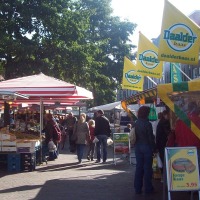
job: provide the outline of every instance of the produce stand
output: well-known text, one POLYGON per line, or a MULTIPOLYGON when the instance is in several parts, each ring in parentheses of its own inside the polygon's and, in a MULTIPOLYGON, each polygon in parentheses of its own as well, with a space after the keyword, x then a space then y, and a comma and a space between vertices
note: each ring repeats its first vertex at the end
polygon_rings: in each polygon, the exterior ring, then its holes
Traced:
MULTIPOLYGON (((49 76, 47 76, 42 73, 40 74, 22 77, 14 79, 7 80, 0 82, 0 90, 4 91, 7 90, 14 92, 18 92, 24 95, 28 95, 30 97, 27 99, 14 99, 12 103, 20 105, 23 103, 34 105, 35 104, 40 106, 39 114, 40 114, 39 130, 40 138, 40 144, 42 144, 42 136, 44 113, 44 105, 57 105, 76 106, 79 102, 81 100, 93 99, 93 94, 86 89, 49 76)), ((42 164, 42 145, 40 145, 41 150, 40 161, 42 164)))

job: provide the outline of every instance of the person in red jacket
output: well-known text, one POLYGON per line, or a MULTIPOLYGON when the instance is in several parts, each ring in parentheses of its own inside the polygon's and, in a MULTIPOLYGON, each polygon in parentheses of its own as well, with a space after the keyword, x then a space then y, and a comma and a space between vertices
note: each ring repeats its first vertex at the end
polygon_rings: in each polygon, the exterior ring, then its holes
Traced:
POLYGON ((89 143, 89 147, 87 155, 87 159, 93 161, 94 157, 95 145, 95 143, 93 143, 94 137, 95 139, 94 133, 95 125, 95 121, 91 119, 91 120, 88 121, 89 129, 90 132, 88 141, 89 143))

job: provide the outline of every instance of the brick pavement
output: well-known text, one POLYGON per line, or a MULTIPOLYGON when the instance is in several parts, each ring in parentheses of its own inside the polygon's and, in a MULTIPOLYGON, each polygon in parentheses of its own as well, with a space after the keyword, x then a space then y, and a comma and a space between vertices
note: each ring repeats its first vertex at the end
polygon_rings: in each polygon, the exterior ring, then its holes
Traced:
MULTIPOLYGON (((134 165, 130 165, 128 161, 120 159, 115 166, 113 163, 112 147, 109 147, 109 156, 108 163, 106 164, 90 162, 85 159, 82 164, 77 164, 77 158, 75 154, 70 154, 67 148, 60 152, 59 158, 55 161, 51 161, 46 165, 37 166, 36 171, 32 172, 14 173, 0 172, 0 200, 49 200, 123 200, 157 200, 162 199, 162 184, 159 180, 154 180, 154 185, 156 189, 157 193, 148 196, 142 195, 134 195, 133 182, 135 166, 134 165)), ((183 193, 180 197, 180 192, 172 195, 173 199, 190 199, 189 193, 183 193)))

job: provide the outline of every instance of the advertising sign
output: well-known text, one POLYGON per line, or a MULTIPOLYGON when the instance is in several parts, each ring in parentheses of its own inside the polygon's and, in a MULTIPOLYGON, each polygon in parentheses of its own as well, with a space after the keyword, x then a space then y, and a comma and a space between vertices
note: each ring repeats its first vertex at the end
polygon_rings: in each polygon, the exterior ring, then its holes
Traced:
POLYGON ((143 91, 143 89, 144 77, 140 76, 141 75, 136 75, 135 72, 136 67, 129 59, 125 57, 124 60, 123 79, 122 77, 122 89, 126 89, 139 91, 143 91))
POLYGON ((165 148, 166 162, 167 177, 168 189, 170 191, 189 191, 198 190, 200 189, 199 184, 199 170, 197 156, 197 151, 196 147, 175 147, 171 148, 165 148))
POLYGON ((126 155, 124 156, 130 155, 130 146, 129 133, 113 133, 114 150, 114 161, 116 164, 116 155, 126 155))

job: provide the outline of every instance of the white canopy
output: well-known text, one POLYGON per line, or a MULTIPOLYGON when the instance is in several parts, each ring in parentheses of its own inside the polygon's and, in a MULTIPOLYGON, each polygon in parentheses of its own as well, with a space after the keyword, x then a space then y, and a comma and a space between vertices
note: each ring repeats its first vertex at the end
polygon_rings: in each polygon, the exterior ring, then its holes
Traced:
POLYGON ((118 101, 116 102, 115 102, 107 104, 94 107, 90 108, 89 111, 93 111, 100 110, 108 111, 114 109, 122 109, 121 102, 122 101, 118 101))

